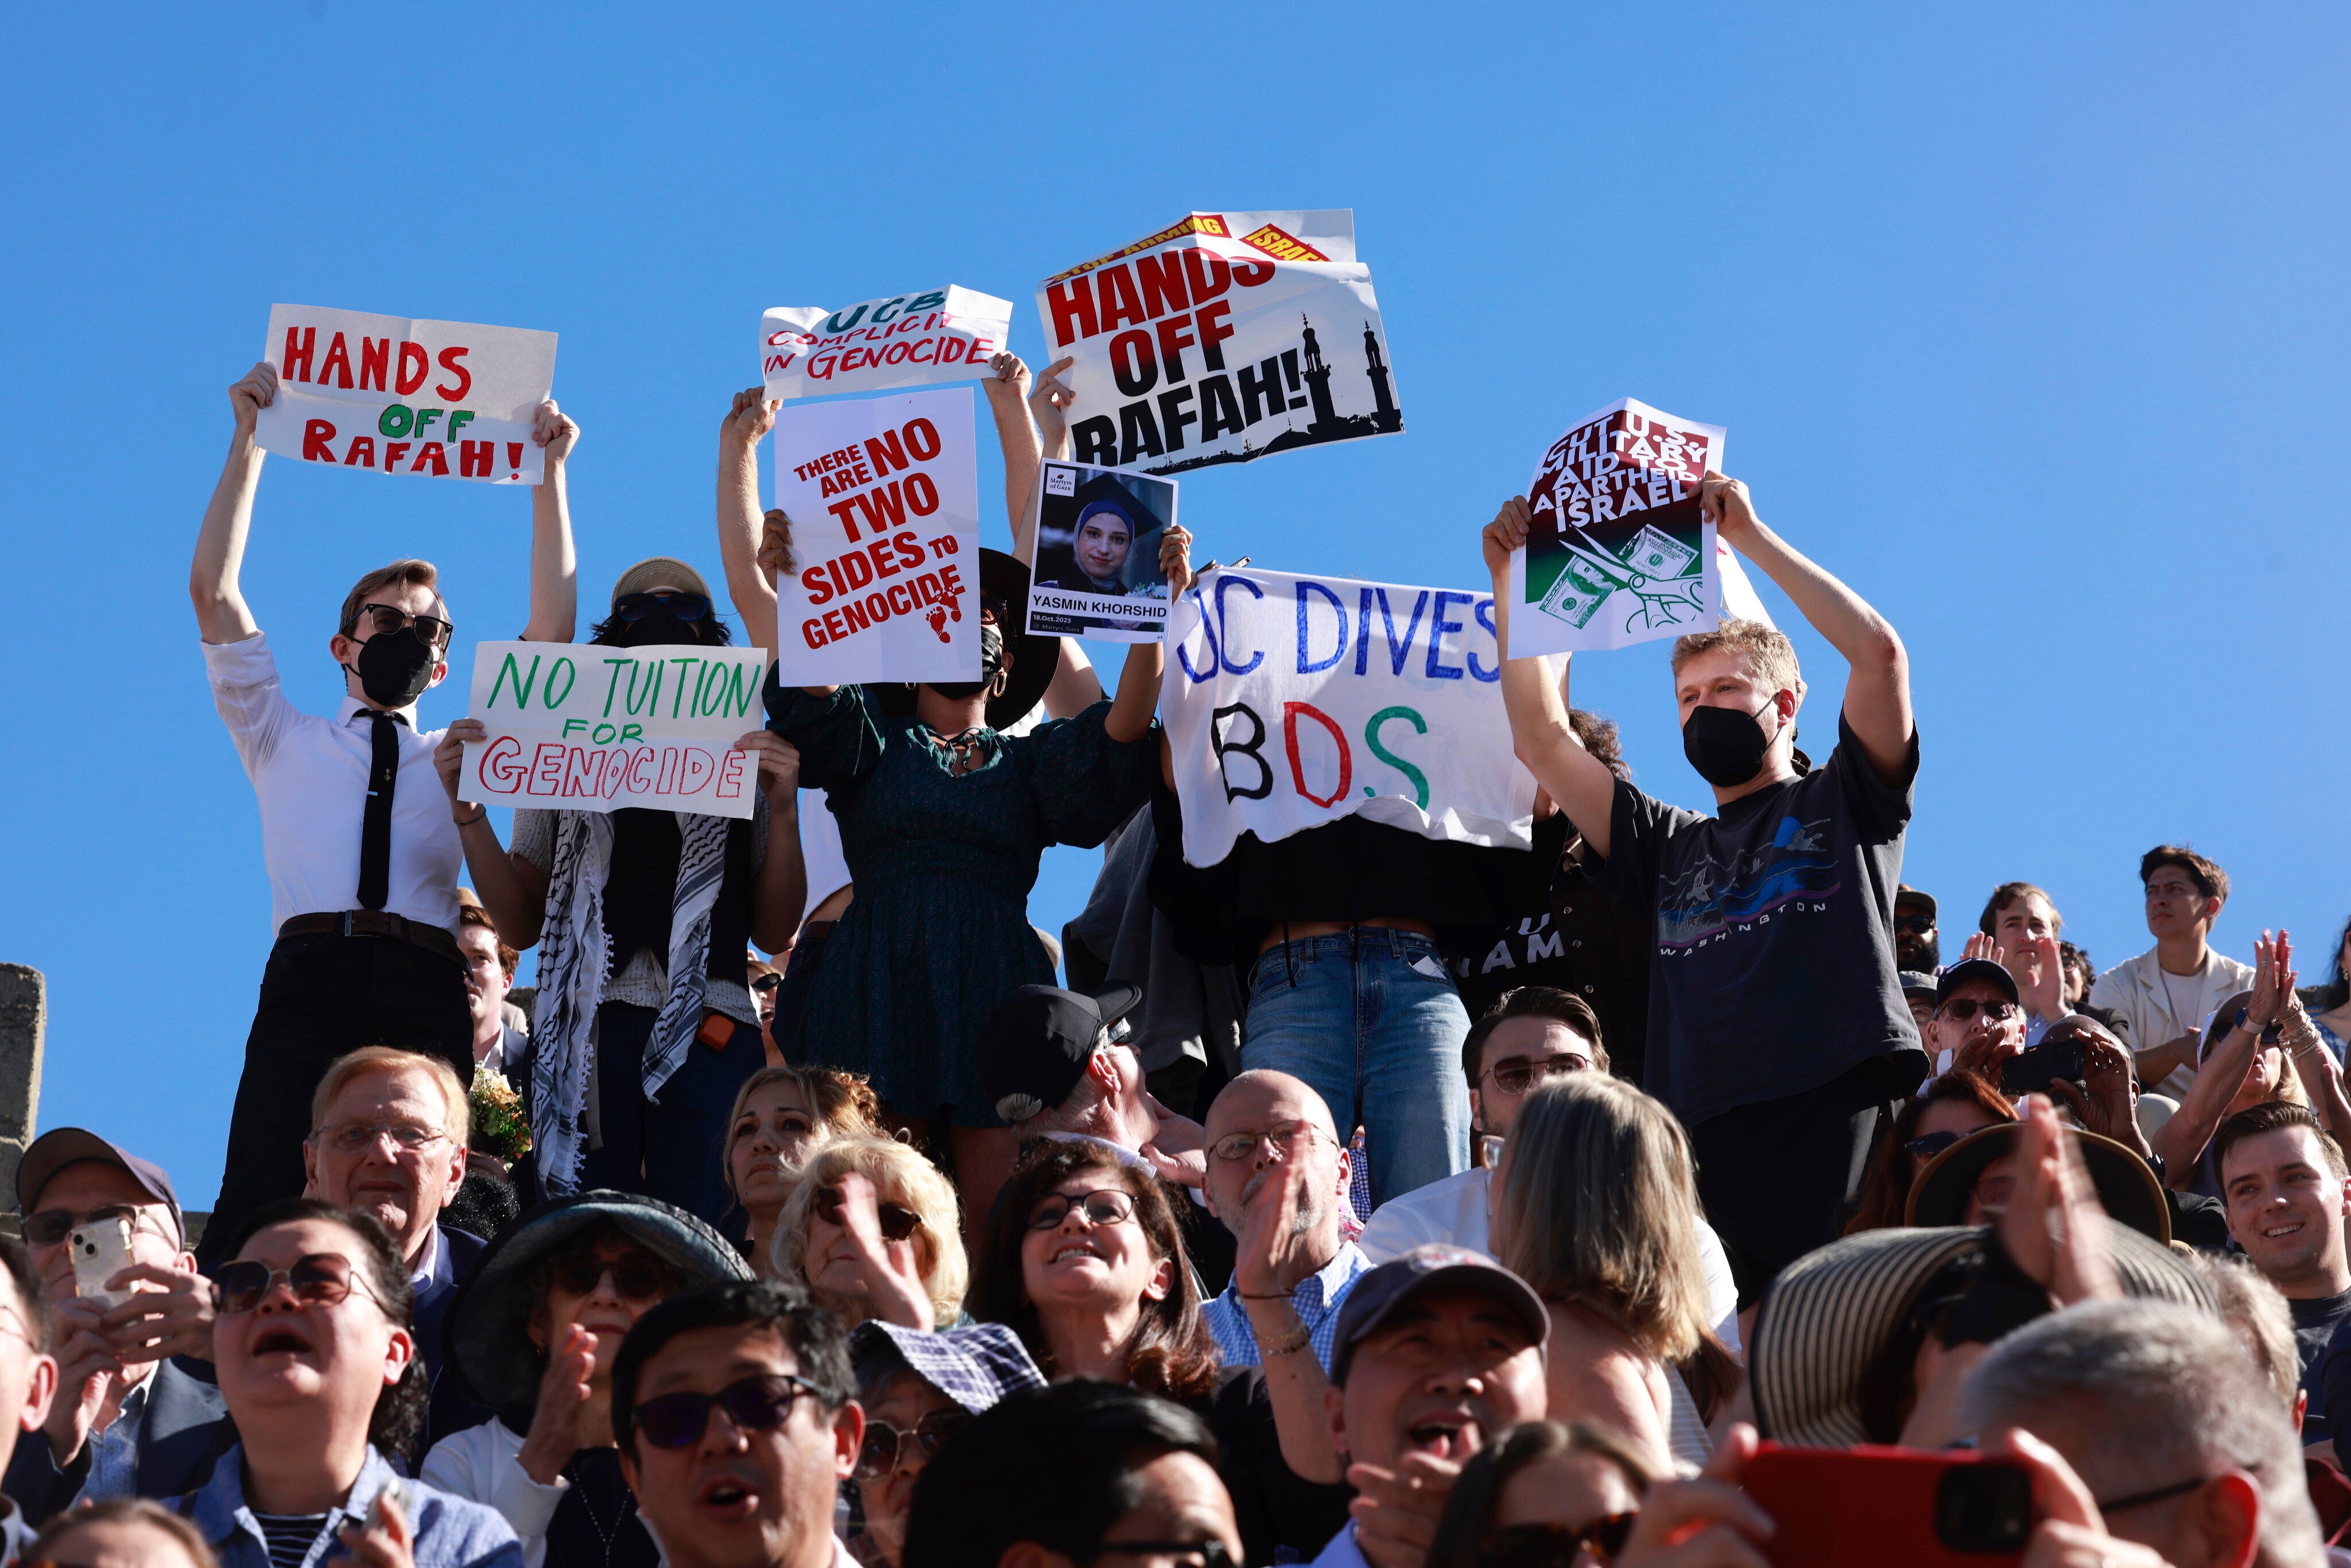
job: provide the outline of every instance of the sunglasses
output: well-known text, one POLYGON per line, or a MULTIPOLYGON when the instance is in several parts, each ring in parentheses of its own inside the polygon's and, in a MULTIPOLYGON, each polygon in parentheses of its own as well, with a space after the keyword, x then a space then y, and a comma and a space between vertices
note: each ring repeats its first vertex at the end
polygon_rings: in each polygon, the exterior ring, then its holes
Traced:
POLYGON ((1514 1097, 1523 1094, 1539 1080, 1589 1070, 1593 1064, 1587 1058, 1569 1054, 1536 1061, 1515 1060, 1499 1064, 1486 1074, 1502 1093, 1514 1097))
POLYGON ((2018 1004, 2003 1000, 1988 1002, 1968 998, 1952 998, 1942 1005, 1941 1012, 1956 1021, 1968 1022, 1980 1010, 1989 1021, 2001 1022, 2017 1015, 2020 1010, 2018 1004))
POLYGON ((91 1224, 120 1219, 131 1225, 134 1231, 138 1229, 141 1217, 139 1207, 130 1205, 107 1205, 78 1215, 65 1207, 46 1208, 23 1217, 21 1224, 23 1238, 30 1246, 46 1247, 64 1243, 73 1229, 91 1224))
POLYGON ((801 1378, 788 1375, 758 1375, 737 1380, 714 1394, 681 1392, 660 1396, 636 1406, 632 1418, 634 1426, 653 1447, 673 1449, 687 1447, 704 1436, 713 1406, 722 1409, 737 1430, 747 1433, 771 1429, 788 1418, 793 1402, 802 1395, 818 1396, 820 1391, 801 1378))
POLYGON ((1937 923, 1935 917, 1923 915, 1896 915, 1893 921, 1894 929, 1898 932, 1912 934, 1920 934, 1934 931, 1937 923))
POLYGON ((925 1460, 935 1457, 945 1443, 971 1422, 969 1412, 957 1408, 935 1410, 920 1418, 914 1426, 902 1429, 883 1421, 868 1419, 863 1444, 853 1474, 860 1481, 872 1481, 888 1474, 897 1467, 903 1451, 909 1446, 925 1460))
POLYGON ((1478 1559, 1481 1568, 1570 1568, 1586 1550, 1601 1564, 1612 1564, 1625 1544, 1638 1518, 1636 1511, 1605 1516, 1575 1529, 1551 1523, 1533 1523, 1507 1527, 1489 1532, 1480 1542, 1478 1559))
MULTIPOLYGON (((884 1239, 896 1243, 907 1240, 923 1224, 920 1215, 913 1209, 898 1204, 885 1202, 877 1205, 877 1223, 884 1239)), ((816 1216, 837 1228, 846 1228, 842 1211, 845 1197, 839 1187, 826 1186, 816 1189, 811 1206, 816 1216)))
POLYGON ((779 988, 782 978, 780 975, 769 973, 756 977, 750 982, 748 989, 756 993, 767 993, 775 991, 779 988))
POLYGON ((613 604, 614 613, 625 622, 633 623, 657 612, 664 611, 674 618, 683 622, 696 622, 710 614, 712 606, 709 599, 700 594, 637 592, 622 596, 613 604))
POLYGON ((355 1290, 381 1303, 346 1258, 330 1252, 302 1256, 286 1270, 273 1270, 259 1260, 239 1260, 223 1265, 214 1278, 212 1291, 216 1315, 234 1316, 253 1312, 277 1282, 285 1282, 299 1306, 330 1305, 342 1301, 355 1290))
POLYGON ((1921 1162, 1928 1161, 1958 1142, 1963 1134, 1955 1132, 1944 1131, 1922 1135, 1906 1142, 1903 1146, 1907 1153, 1921 1162))
POLYGON ((390 635, 413 623, 425 641, 437 646, 445 646, 453 634, 454 627, 450 622, 428 615, 413 615, 394 606, 373 602, 362 605, 360 614, 370 625, 372 635, 390 635))
POLYGON ((1090 1226, 1099 1227, 1130 1221, 1135 1217, 1131 1195, 1116 1189, 1105 1189, 1077 1196, 1052 1194, 1040 1200, 1030 1215, 1028 1228, 1043 1232, 1060 1227, 1072 1208, 1081 1208, 1090 1226))
POLYGON ((615 1260, 606 1260, 590 1254, 577 1254, 554 1260, 550 1269, 554 1282, 568 1294, 584 1296, 592 1293, 609 1273, 619 1294, 629 1301, 652 1301, 667 1294, 671 1287, 671 1271, 655 1259, 632 1253, 615 1260))

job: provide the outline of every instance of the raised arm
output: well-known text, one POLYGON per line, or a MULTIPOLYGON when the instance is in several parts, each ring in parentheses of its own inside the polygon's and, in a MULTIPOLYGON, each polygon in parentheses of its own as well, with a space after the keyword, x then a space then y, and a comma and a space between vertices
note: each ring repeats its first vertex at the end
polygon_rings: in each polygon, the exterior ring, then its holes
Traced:
POLYGON ((1025 363, 1010 352, 1001 352, 989 362, 993 374, 983 382, 998 437, 1005 470, 1005 501, 1017 557, 1032 561, 1031 513, 1041 455, 1040 436, 1028 402, 1030 377, 1025 363))
POLYGON ((568 643, 575 637, 577 619, 576 554, 568 504, 566 465, 579 435, 579 426, 549 399, 536 411, 533 441, 545 451, 544 481, 533 488, 533 531, 530 574, 530 614, 521 640, 568 643))
POLYGON ((774 426, 778 402, 768 401, 761 386, 736 393, 729 413, 722 422, 716 484, 716 523, 721 559, 730 598, 745 624, 747 638, 773 660, 775 653, 777 604, 771 568, 763 569, 760 559, 763 521, 758 497, 758 444, 774 426))
POLYGON ((260 629, 242 595, 238 580, 264 454, 255 442, 257 412, 274 402, 277 388, 277 372, 265 361, 228 390, 234 415, 233 434, 224 469, 203 520, 192 566, 189 588, 203 641, 217 645, 251 639, 260 629))
POLYGON ((1542 788, 1567 814, 1592 850, 1604 860, 1610 850, 1616 783, 1614 773, 1583 747, 1571 728, 1566 696, 1567 673, 1564 660, 1555 680, 1550 662, 1537 655, 1516 659, 1510 654, 1510 559, 1512 551, 1524 546, 1531 516, 1525 497, 1515 496, 1506 502, 1481 538, 1493 585, 1498 641, 1502 657, 1501 685, 1517 755, 1542 788))
MULTIPOLYGON (((1126 743, 1140 739, 1148 733, 1158 701, 1164 668, 1165 640, 1130 645, 1122 670, 1118 690, 1104 723, 1105 733, 1113 740, 1126 743)), ((1177 524, 1164 530, 1159 566, 1166 580, 1170 604, 1180 599, 1193 580, 1189 559, 1190 535, 1177 524)))
POLYGON ((1896 784, 1906 773, 1915 728, 1905 647, 1896 631, 1876 610, 1844 583, 1790 546, 1759 520, 1745 483, 1709 471, 1701 487, 1701 505, 1721 539, 1756 565, 1792 600, 1808 622, 1845 658, 1850 667, 1843 714, 1881 779, 1896 784))

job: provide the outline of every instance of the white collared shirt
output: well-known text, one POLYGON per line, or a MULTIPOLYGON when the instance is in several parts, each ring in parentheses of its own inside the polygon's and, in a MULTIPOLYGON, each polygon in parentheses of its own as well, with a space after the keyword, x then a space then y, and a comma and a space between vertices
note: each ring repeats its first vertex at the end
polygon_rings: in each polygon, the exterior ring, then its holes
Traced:
POLYGON ((437 1220, 429 1229, 419 1260, 411 1270, 409 1278, 413 1290, 421 1293, 434 1281, 436 1271, 441 1267, 446 1248, 437 1220))
MULTIPOLYGON (((357 910, 361 835, 373 744, 371 724, 354 721, 366 706, 346 695, 333 719, 301 713, 285 697, 265 634, 236 643, 202 645, 213 694, 258 798, 266 866, 271 888, 273 932, 295 915, 357 910)), ((459 834, 433 758, 442 732, 417 733, 413 707, 400 710, 400 766, 393 791, 387 912, 455 932, 458 924, 457 880, 464 862, 459 834)))

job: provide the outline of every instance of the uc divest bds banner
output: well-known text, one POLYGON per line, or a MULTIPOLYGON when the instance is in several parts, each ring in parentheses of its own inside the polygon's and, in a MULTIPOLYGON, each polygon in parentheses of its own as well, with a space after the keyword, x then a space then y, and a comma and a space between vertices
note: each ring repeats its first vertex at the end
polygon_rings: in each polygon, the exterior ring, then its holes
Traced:
POLYGON ((757 758, 731 743, 765 722, 760 698, 766 655, 760 649, 664 645, 633 648, 530 642, 486 642, 476 645, 468 716, 485 724, 487 738, 465 747, 460 797, 517 807, 607 811, 631 806, 748 819, 757 790, 757 758))
POLYGON ((1368 267, 1356 261, 1352 211, 1191 214, 1168 228, 1045 280, 1037 298, 1051 359, 1074 358, 1067 381, 1077 395, 1069 415, 1076 462, 1165 475, 1217 463, 1241 462, 1311 444, 1401 433, 1403 425, 1368 267))
POLYGON ((1724 428, 1685 421, 1628 398, 1582 420, 1549 448, 1527 490, 1532 521, 1527 543, 1510 561, 1511 653, 1520 656, 1604 649, 1713 629, 1719 623, 1722 581, 1714 528, 1703 520, 1697 489, 1708 469, 1720 469, 1724 428))
POLYGON ((1492 598, 1484 594, 1248 570, 1209 571, 1171 612, 1160 711, 1169 734, 1187 862, 1201 867, 1221 862, 1244 830, 1270 842, 1353 813, 1429 837, 1488 846, 1530 848, 1535 781, 1515 757, 1500 688, 1492 598))
POLYGON ((978 517, 973 393, 960 389, 785 407, 776 423, 776 506, 790 517, 798 573, 778 577, 778 677, 785 687, 879 682, 976 681, 981 675, 977 581, 978 517))
POLYGON ((272 308, 264 357, 279 373, 279 395, 258 416, 256 439, 262 450, 283 457, 366 471, 535 485, 543 480, 544 453, 532 440, 536 408, 550 395, 558 339, 552 332, 444 321, 404 319, 308 306, 277 305, 272 308))
POLYGON ((900 387, 975 379, 988 374, 988 361, 1007 343, 1012 303, 954 285, 943 289, 878 298, 830 313, 820 307, 772 308, 763 314, 760 329, 761 371, 768 396, 780 401, 814 395, 879 392, 900 387))

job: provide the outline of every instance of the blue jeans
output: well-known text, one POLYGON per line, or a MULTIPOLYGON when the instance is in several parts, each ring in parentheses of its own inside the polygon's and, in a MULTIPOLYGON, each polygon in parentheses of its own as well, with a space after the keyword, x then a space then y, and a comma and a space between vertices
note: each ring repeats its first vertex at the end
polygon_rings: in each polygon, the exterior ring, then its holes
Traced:
POLYGON ((1468 1168, 1470 1118, 1459 1053, 1470 1019, 1432 941, 1417 933, 1359 926, 1351 933, 1316 936, 1276 945, 1259 957, 1253 971, 1242 1049, 1244 1069, 1280 1071, 1300 1078, 1322 1094, 1343 1141, 1359 1124, 1366 1128, 1374 1205, 1468 1168))
POLYGON ((642 1085, 643 1057, 657 1015, 653 1009, 606 1001, 599 1008, 598 1083, 601 1147, 589 1150, 583 1162, 581 1186, 642 1194, 688 1210, 716 1227, 733 1203, 721 1172, 733 1099, 744 1081, 764 1065, 765 1052, 757 1027, 732 1020, 732 1032, 723 1051, 695 1040, 684 1059, 663 1085, 658 1103, 646 1101, 642 1085))

